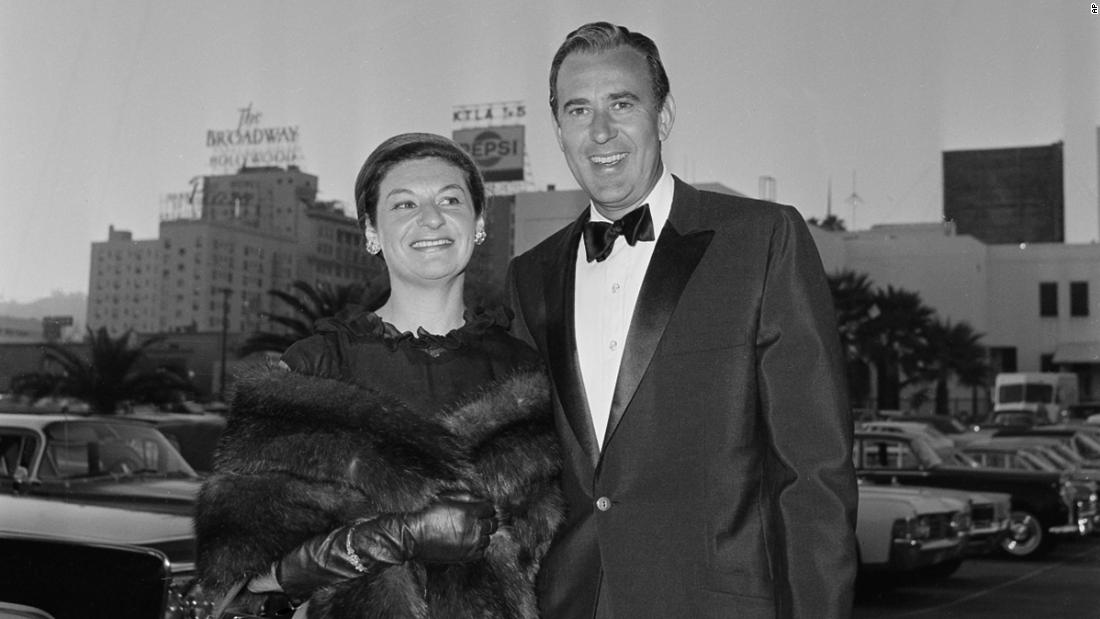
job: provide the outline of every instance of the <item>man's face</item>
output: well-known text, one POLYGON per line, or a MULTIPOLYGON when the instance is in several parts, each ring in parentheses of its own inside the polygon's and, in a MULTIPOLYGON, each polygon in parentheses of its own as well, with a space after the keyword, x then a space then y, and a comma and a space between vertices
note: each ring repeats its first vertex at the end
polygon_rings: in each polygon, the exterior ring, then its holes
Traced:
POLYGON ((616 219, 638 205, 648 194, 659 178, 661 171, 661 142, 668 137, 673 121, 671 97, 659 109, 653 95, 649 72, 644 56, 632 48, 625 46, 595 54, 581 52, 570 54, 560 65, 556 88, 559 108, 556 112, 558 142, 573 174, 600 212, 611 219, 616 219))

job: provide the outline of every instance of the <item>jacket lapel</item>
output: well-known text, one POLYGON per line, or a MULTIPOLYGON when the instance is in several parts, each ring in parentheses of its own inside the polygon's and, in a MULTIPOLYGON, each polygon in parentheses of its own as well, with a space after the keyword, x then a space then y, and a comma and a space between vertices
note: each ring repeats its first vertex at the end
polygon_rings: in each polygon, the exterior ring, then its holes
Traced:
POLYGON ((593 468, 599 460, 599 446, 591 416, 580 370, 575 343, 575 306, 574 301, 576 252, 584 226, 588 218, 588 208, 582 214, 562 237, 564 245, 553 251, 544 268, 544 288, 546 292, 547 347, 549 363, 560 402, 575 437, 588 456, 593 468))
POLYGON ((661 232, 645 275, 631 321, 613 398, 604 444, 609 443, 651 362, 657 347, 686 285, 714 235, 714 230, 697 230, 698 191, 676 179, 673 203, 669 218, 661 232))

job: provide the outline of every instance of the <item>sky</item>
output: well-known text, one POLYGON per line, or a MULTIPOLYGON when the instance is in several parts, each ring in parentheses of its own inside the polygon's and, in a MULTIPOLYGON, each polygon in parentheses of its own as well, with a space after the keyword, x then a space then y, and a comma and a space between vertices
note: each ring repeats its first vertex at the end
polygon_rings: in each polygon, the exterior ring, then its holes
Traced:
POLYGON ((417 130, 451 135, 454 106, 504 101, 525 102, 527 153, 534 187, 577 188, 558 148, 546 100, 549 62, 567 32, 588 21, 608 20, 647 34, 656 41, 670 77, 677 115, 664 155, 671 172, 690 182, 716 182, 757 197, 762 176, 773 177, 778 201, 795 205, 805 217, 824 217, 828 203, 852 230, 887 223, 933 222, 942 220, 942 151, 1064 143, 1066 242, 1093 243, 1100 235, 1097 150, 1100 121, 1100 18, 1084 0, 826 0, 814 3, 715 0, 549 1, 514 0, 296 1, 0 0, 0 300, 29 301, 58 291, 87 292, 91 243, 106 240, 109 226, 132 231, 135 239, 156 239, 163 196, 187 190, 191 178, 212 172, 206 130, 235 128, 241 107, 263 113, 261 126, 298 126, 304 171, 319 176, 320 199, 352 202, 354 175, 373 146, 395 133, 417 130), (848 199, 854 191, 861 199, 853 210, 848 199))

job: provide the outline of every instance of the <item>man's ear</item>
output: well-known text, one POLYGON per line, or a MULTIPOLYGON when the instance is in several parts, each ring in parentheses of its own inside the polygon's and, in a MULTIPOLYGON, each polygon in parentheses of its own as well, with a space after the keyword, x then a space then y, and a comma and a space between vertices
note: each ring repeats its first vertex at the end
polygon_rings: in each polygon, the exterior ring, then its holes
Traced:
POLYGON ((565 152, 565 148, 564 146, 561 127, 556 115, 552 117, 554 128, 555 134, 559 147, 562 152, 565 152))
POLYGON ((666 141, 671 132, 675 118, 675 103, 673 97, 670 92, 666 97, 664 102, 658 114, 658 123, 659 137, 661 141, 666 141))

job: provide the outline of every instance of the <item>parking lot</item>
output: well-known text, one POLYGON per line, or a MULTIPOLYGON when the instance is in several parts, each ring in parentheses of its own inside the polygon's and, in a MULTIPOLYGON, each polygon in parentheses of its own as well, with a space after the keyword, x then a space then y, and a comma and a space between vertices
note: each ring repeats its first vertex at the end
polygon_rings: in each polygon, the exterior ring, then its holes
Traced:
POLYGON ((891 587, 879 587, 862 593, 858 599, 854 615, 855 619, 918 617, 934 617, 938 619, 965 619, 1100 618, 1100 536, 1095 535, 1063 543, 1041 561, 1023 561, 992 558, 967 560, 953 576, 941 581, 914 584, 911 580, 891 587))

